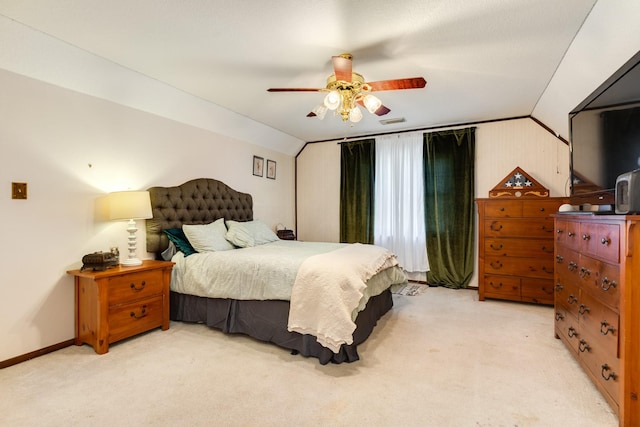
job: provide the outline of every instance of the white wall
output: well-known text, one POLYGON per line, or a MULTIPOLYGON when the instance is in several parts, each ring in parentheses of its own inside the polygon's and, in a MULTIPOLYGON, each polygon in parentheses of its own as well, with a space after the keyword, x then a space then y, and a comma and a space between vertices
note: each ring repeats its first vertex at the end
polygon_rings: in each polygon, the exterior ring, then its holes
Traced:
MULTIPOLYGON (((103 222, 95 215, 96 200, 109 191, 176 185, 193 178, 208 177, 219 179, 235 189, 253 194, 255 217, 274 227, 277 223, 294 224, 294 160, 291 156, 135 109, 58 87, 0 69, 0 160, 0 215, 2 220, 4 249, 0 262, 0 361, 21 355, 74 338, 74 300, 73 279, 64 272, 80 267, 82 254, 118 246, 123 254, 126 249, 126 224, 103 222), (252 176, 253 154, 277 161, 277 180, 252 176), (27 182, 28 200, 11 200, 11 182, 27 182)), ((138 221, 139 256, 146 258, 144 222, 138 221)))
POLYGON ((531 114, 568 140, 569 136, 568 125, 568 114, 635 54, 640 50, 640 32, 638 28, 638 19, 640 15, 640 0, 598 0, 570 47, 544 93, 531 114))
MULTIPOLYGON (((529 118, 481 124, 477 126, 476 137, 476 155, 475 195, 479 198, 488 197, 489 191, 518 166, 528 173, 542 185, 549 189, 552 197, 568 196, 569 156, 568 146, 529 118)), ((297 190, 297 226, 298 238, 302 240, 339 241, 340 146, 335 142, 307 144, 296 160, 297 190)), ((477 286, 477 278, 475 274, 469 286, 477 286)))

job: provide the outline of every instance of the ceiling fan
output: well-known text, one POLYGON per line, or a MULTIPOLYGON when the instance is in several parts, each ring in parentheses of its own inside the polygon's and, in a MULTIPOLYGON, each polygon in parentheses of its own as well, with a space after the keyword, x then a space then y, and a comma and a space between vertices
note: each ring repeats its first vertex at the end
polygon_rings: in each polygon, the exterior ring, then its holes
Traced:
POLYGON ((332 110, 341 115, 343 121, 359 122, 362 118, 362 113, 358 105, 364 106, 370 112, 379 116, 389 113, 390 109, 383 105, 381 101, 370 92, 377 91, 425 88, 426 80, 422 77, 407 78, 369 82, 365 82, 364 77, 352 70, 352 54, 346 53, 338 56, 333 56, 332 61, 334 73, 327 78, 326 88, 269 88, 267 92, 328 92, 323 102, 314 108, 307 116, 323 119, 328 109, 332 110))

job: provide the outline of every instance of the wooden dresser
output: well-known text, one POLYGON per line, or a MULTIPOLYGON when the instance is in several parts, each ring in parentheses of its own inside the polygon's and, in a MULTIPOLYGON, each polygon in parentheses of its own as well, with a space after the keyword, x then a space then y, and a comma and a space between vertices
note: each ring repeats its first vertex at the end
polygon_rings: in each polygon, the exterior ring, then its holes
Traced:
POLYGON ((87 343, 93 346, 96 353, 101 354, 108 352, 109 344, 160 326, 164 330, 169 329, 169 287, 173 262, 145 260, 141 266, 125 267, 120 265, 103 271, 79 270, 68 271, 75 279, 76 311, 76 330, 75 345, 87 343))
POLYGON ((479 301, 491 298, 553 305, 554 299, 554 264, 553 253, 554 231, 552 214, 556 213, 560 205, 567 201, 562 198, 546 198, 529 199, 495 198, 476 199, 479 215, 479 301))
POLYGON ((621 426, 640 426, 640 406, 637 401, 640 390, 640 354, 638 350, 640 343, 640 253, 636 253, 640 248, 640 216, 606 215, 578 215, 556 214, 555 219, 555 335, 562 340, 619 416, 621 426))

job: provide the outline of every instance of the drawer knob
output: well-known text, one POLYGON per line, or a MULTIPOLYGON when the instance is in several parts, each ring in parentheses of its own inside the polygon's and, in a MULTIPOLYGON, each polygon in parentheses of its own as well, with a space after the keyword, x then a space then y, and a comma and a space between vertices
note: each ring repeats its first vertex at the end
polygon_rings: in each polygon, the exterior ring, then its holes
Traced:
POLYGON ((571 337, 576 337, 578 334, 574 327, 569 327, 568 330, 568 336, 571 337))
POLYGON ((607 381, 612 380, 616 380, 617 376, 617 374, 611 370, 611 368, 606 364, 604 364, 600 367, 602 368, 601 373, 602 378, 607 381))
POLYGON ((575 235, 575 233, 571 231, 569 231, 568 234, 569 237, 574 237, 575 235))
POLYGON ((580 304, 578 312, 583 315, 583 314, 588 313, 590 312, 590 308, 584 304, 580 304))
POLYGON ((140 291, 144 289, 146 285, 146 282, 144 281, 142 281, 140 287, 136 287, 135 283, 131 283, 130 286, 131 289, 135 291, 140 291))
POLYGON ((602 237, 601 240, 601 244, 605 245, 609 245, 611 242, 611 240, 607 237, 602 237))
POLYGON ((561 292, 563 290, 563 286, 559 283, 556 283, 555 287, 554 288, 555 291, 557 292, 561 292))
POLYGON ((608 335, 609 333, 613 333, 612 334, 615 332, 615 328, 611 325, 605 320, 604 319, 601 323, 600 333, 603 335, 608 335))
POLYGON ((559 255, 556 255, 556 262, 558 263, 562 263, 564 259, 563 256, 559 255))
POLYGON ((143 305, 140 312, 140 315, 136 315, 135 312, 131 311, 130 313, 130 317, 137 319, 140 319, 146 317, 147 313, 146 312, 146 305, 143 305))
POLYGON ((601 289, 605 291, 607 291, 612 287, 616 288, 617 284, 615 280, 611 281, 607 278, 609 277, 604 277, 601 282, 601 289))
POLYGON ((504 206, 503 208, 502 206, 500 209, 501 212, 504 212, 505 210, 504 206))
POLYGON ((590 275, 590 270, 584 267, 582 267, 581 269, 580 267, 579 277, 583 278, 591 276, 590 275))
POLYGON ((568 304, 572 304, 577 302, 578 300, 579 299, 572 294, 570 294, 567 299, 568 304))
POLYGON ((576 270, 578 266, 576 262, 570 261, 568 265, 568 270, 570 271, 574 271, 576 270))
POLYGON ((564 319, 564 315, 562 313, 558 312, 556 312, 555 316, 555 320, 558 321, 562 320, 564 319))
POLYGON ((561 229, 557 229, 556 232, 558 234, 560 234, 564 232, 565 231, 561 229))
POLYGON ((579 351, 581 352, 590 351, 591 348, 584 339, 581 339, 579 342, 579 351))
POLYGON ((582 239, 585 241, 591 240, 590 239, 590 235, 585 233, 585 234, 582 235, 582 239))
POLYGON ((538 209, 541 211, 539 212, 543 212, 546 210, 544 209, 546 208, 542 207, 538 209))

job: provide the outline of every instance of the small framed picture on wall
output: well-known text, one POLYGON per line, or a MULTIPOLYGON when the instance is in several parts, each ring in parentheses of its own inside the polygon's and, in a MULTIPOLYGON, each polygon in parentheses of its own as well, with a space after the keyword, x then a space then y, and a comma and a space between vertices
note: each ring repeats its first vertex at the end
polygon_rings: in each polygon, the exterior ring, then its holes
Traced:
POLYGON ((263 175, 264 163, 264 159, 263 157, 255 156, 254 154, 253 159, 253 175, 256 176, 262 177, 263 175))
POLYGON ((276 161, 271 160, 267 160, 267 178, 276 180, 276 161))

